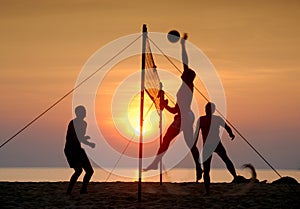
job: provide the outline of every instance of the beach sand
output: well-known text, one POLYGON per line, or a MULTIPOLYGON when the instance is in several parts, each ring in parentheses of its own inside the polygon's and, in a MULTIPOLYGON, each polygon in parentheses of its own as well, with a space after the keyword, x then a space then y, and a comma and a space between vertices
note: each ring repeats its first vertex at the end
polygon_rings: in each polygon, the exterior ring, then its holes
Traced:
POLYGON ((245 184, 221 183, 215 183, 211 184, 211 196, 204 196, 204 187, 203 183, 164 183, 160 186, 159 183, 146 182, 142 183, 142 200, 139 204, 137 200, 137 182, 90 182, 88 189, 89 194, 80 195, 79 193, 81 182, 77 183, 73 191, 72 195, 68 196, 65 193, 68 182, 0 182, 0 208, 99 208, 189 208, 300 208, 300 185, 279 185, 251 183, 245 184))

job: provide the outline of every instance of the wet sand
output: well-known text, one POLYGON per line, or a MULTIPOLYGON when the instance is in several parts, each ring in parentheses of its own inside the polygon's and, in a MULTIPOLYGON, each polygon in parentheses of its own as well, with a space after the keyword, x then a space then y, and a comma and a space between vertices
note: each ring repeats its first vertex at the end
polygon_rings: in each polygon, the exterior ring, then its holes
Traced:
POLYGON ((142 184, 142 200, 139 204, 137 200, 137 182, 90 182, 88 189, 88 194, 79 195, 81 182, 77 183, 71 196, 65 194, 68 182, 0 182, 0 208, 111 208, 174 208, 300 208, 300 185, 279 185, 250 183, 244 184, 222 183, 213 183, 211 186, 211 195, 206 197, 203 183, 164 183, 160 186, 159 183, 146 182, 142 184))

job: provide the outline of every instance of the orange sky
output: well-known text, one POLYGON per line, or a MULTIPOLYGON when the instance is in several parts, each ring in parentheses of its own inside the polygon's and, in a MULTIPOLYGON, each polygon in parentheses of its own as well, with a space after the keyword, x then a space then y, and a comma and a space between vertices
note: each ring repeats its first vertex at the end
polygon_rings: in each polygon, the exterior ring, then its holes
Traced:
MULTIPOLYGON (((223 83, 227 101, 228 117, 240 130, 266 157, 277 168, 300 168, 298 147, 300 147, 299 137, 300 101, 300 61, 299 57, 300 45, 299 11, 300 2, 295 0, 255 1, 180 1, 174 0, 170 3, 155 0, 147 3, 140 1, 38 1, 30 0, 28 1, 1 1, 0 14, 0 44, 1 96, 1 143, 27 122, 32 119, 66 92, 74 87, 77 77, 88 58, 97 50, 111 41, 122 36, 140 32, 143 23, 147 23, 149 31, 165 33, 174 28, 180 31, 189 33, 189 40, 203 51, 214 65, 223 83)), ((21 135, 0 150, 0 166, 13 166, 66 165, 62 151, 67 123, 72 117, 72 98, 68 97, 65 101, 21 135), (38 152, 34 147, 39 147, 38 152)), ((226 137, 224 143, 234 162, 239 166, 246 162, 252 162, 259 167, 267 167, 239 137, 232 143, 226 137)), ((204 107, 199 107, 201 112, 204 107)))

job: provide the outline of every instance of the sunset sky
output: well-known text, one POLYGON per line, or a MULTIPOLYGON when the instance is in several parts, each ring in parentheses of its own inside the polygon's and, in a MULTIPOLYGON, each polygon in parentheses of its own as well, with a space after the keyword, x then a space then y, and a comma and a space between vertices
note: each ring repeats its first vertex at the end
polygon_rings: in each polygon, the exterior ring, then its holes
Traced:
MULTIPOLYGON (((139 0, 125 1, 108 0, 68 1, 39 1, 35 0, 21 1, 1 0, 0 15, 0 68, 1 72, 0 83, 1 94, 0 115, 0 143, 2 143, 68 91, 74 87, 77 78, 87 60, 96 51, 108 43, 123 36, 141 32, 142 24, 147 23, 150 32, 166 33, 172 29, 189 33, 189 41, 203 51, 213 64, 223 84, 227 105, 227 117, 275 168, 300 169, 300 134, 299 130, 300 106, 300 33, 300 4, 299 0, 242 1, 238 0, 228 1, 223 0, 209 1, 196 0, 186 1, 179 0, 167 1, 155 0, 144 2, 139 0)), ((67 124, 72 118, 72 94, 20 135, 0 149, 0 167, 27 166, 67 166, 63 151, 67 124)), ((232 143, 226 135, 223 141, 232 160, 239 169, 244 163, 251 163, 260 168, 269 168, 238 135, 232 143)), ((98 93, 96 104, 99 115, 108 106, 114 90, 119 84, 120 77, 110 76, 107 82, 106 91, 98 93)), ((118 76, 125 76, 138 70, 140 64, 129 60, 113 69, 122 71, 118 76)), ((109 132, 112 122, 100 117, 98 121, 109 132)), ((214 167, 225 167, 216 157, 214 161, 214 167)), ((198 110, 203 114, 204 100, 198 110)), ((141 86, 138 79, 135 86, 141 86)), ((151 144, 154 151, 158 148, 151 144)), ((120 150, 125 145, 120 143, 120 150)))

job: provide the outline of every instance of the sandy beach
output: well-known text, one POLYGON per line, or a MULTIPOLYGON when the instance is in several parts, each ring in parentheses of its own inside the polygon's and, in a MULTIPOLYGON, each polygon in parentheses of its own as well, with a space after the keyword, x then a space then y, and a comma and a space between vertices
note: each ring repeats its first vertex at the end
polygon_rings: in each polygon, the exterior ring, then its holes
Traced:
POLYGON ((137 201, 137 182, 109 182, 105 183, 99 182, 91 182, 88 188, 88 194, 80 195, 79 190, 82 182, 77 183, 71 196, 65 194, 68 182, 0 182, 0 207, 3 208, 296 208, 300 208, 300 202, 299 198, 300 190, 300 185, 279 185, 250 183, 246 184, 220 183, 213 183, 211 186, 211 196, 204 196, 204 187, 203 183, 164 183, 160 187, 159 183, 146 182, 142 184, 142 203, 137 201))

